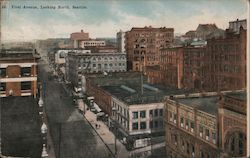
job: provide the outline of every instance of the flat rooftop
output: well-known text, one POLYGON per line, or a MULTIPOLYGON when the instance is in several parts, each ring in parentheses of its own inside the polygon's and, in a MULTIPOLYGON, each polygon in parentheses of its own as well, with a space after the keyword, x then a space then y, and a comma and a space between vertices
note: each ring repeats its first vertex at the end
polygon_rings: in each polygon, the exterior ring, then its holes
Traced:
POLYGON ((6 50, 1 50, 0 55, 0 61, 7 60, 20 60, 33 59, 37 58, 36 59, 40 58, 39 54, 35 53, 37 52, 31 49, 8 49, 6 50))
POLYGON ((2 154, 6 156, 23 157, 40 157, 42 148, 42 139, 40 130, 41 124, 41 120, 38 113, 38 108, 37 101, 32 97, 8 97, 4 98, 0 98, 1 106, 1 126, 2 148, 2 154))
POLYGON ((246 101, 247 97, 247 95, 246 91, 241 91, 243 92, 231 92, 226 94, 226 96, 227 96, 239 99, 243 101, 246 101))
POLYGON ((206 97, 202 97, 186 98, 185 98, 178 99, 174 100, 185 105, 197 108, 197 109, 208 113, 214 115, 216 115, 219 103, 219 96, 210 96, 206 97))
POLYGON ((143 78, 143 83, 142 85, 141 79, 141 75, 140 73, 132 72, 125 72, 123 73, 113 73, 110 75, 105 76, 103 75, 95 75, 95 77, 91 76, 91 82, 97 85, 109 93, 113 96, 123 101, 127 104, 129 105, 136 104, 140 104, 157 103, 162 102, 165 97, 166 96, 182 94, 189 93, 193 91, 186 89, 179 89, 171 87, 162 86, 162 85, 149 84, 145 76, 143 78), (143 88, 143 94, 142 91, 142 86, 143 88))

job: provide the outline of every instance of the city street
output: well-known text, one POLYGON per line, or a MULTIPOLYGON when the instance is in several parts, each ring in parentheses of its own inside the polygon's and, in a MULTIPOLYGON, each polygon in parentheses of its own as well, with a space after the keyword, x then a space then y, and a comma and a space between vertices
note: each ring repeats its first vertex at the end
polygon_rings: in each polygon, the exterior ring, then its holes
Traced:
POLYGON ((93 158, 97 157, 98 158, 102 155, 101 157, 113 157, 112 154, 102 141, 95 131, 92 128, 75 107, 71 97, 67 94, 61 83, 53 79, 53 78, 49 80, 49 66, 42 60, 39 65, 39 73, 40 81, 43 87, 43 92, 45 104, 45 108, 49 125, 48 124, 48 128, 50 129, 52 140, 54 144, 54 150, 57 157, 64 158, 82 158, 84 157, 93 158))

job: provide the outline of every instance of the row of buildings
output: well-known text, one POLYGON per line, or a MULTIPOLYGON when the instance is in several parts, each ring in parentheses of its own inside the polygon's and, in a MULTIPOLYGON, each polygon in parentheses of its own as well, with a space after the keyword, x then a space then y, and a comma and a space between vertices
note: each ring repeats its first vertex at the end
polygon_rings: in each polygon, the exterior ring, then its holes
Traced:
MULTIPOLYGON (((246 94, 245 90, 239 90, 215 92, 206 92, 196 93, 190 89, 181 89, 163 86, 158 84, 150 84, 145 76, 142 78, 141 73, 135 72, 128 72, 124 73, 112 73, 108 75, 100 74, 95 74, 87 75, 83 85, 87 95, 94 97, 94 101, 103 111, 109 115, 109 127, 115 127, 118 131, 118 137, 126 142, 127 148, 132 149, 138 147, 138 142, 144 140, 157 136, 165 135, 166 150, 169 157, 198 157, 202 158, 229 157, 243 157, 246 153, 246 94)), ((144 144, 149 145, 150 141, 144 144)))
POLYGON ((191 36, 189 31, 186 35, 182 36, 190 41, 188 42, 185 41, 180 44, 174 40, 174 29, 168 28, 154 28, 150 27, 138 28, 133 28, 129 31, 125 33, 125 48, 127 56, 128 70, 137 71, 142 71, 146 73, 151 83, 158 83, 179 88, 192 88, 198 91, 215 91, 245 88, 246 84, 246 20, 237 20, 229 23, 229 28, 225 31, 220 29, 214 24, 202 24, 197 27, 196 31, 192 31, 193 35, 191 36))

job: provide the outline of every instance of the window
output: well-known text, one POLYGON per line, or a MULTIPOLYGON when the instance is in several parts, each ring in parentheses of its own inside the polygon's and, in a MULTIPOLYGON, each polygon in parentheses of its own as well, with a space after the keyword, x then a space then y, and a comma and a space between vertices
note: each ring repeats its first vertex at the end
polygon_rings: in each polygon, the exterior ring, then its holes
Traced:
POLYGON ((153 121, 150 121, 150 129, 154 128, 153 127, 153 121))
POLYGON ((111 62, 109 65, 111 68, 113 66, 111 62))
POLYGON ((146 122, 140 122, 140 129, 146 129, 146 122))
POLYGON ((199 128, 200 137, 203 137, 203 126, 200 125, 199 128))
POLYGON ((155 109, 154 112, 154 116, 157 117, 158 115, 158 109, 155 109))
POLYGON ((209 130, 210 129, 206 129, 205 134, 206 132, 206 140, 209 140, 210 135, 209 130))
POLYGON ((138 122, 132 124, 132 129, 134 130, 138 130, 138 122))
POLYGON ((138 112, 133 112, 132 115, 133 119, 138 119, 138 112))
POLYGON ((162 116, 163 116, 163 109, 159 109, 159 115, 162 116))
POLYGON ((101 69, 101 64, 98 64, 98 69, 101 69))
POLYGON ((21 70, 21 76, 30 76, 31 74, 31 67, 22 67, 21 70))
POLYGON ((6 68, 0 68, 0 77, 6 77, 6 68))
POLYGON ((6 91, 6 83, 4 82, 0 82, 0 91, 6 91))
POLYGON ((150 110, 150 116, 154 117, 153 116, 153 110, 150 110))
POLYGON ((154 127, 157 128, 158 128, 158 121, 154 121, 154 127))
POLYGON ((186 123, 186 129, 189 129, 189 120, 187 118, 186 123))
POLYGON ((31 82, 21 82, 21 90, 30 90, 31 88, 31 82))
POLYGON ((213 143, 216 144, 216 133, 212 132, 213 143))
POLYGON ((163 128, 163 121, 161 119, 159 122, 159 128, 163 128))
POLYGON ((184 127, 184 119, 185 118, 181 117, 180 122, 181 127, 184 127))
POLYGON ((191 121, 191 132, 194 132, 194 123, 195 122, 191 121))
POLYGON ((96 64, 93 64, 93 67, 96 67, 96 64))
POLYGON ((140 118, 145 118, 146 116, 146 111, 140 111, 140 118))

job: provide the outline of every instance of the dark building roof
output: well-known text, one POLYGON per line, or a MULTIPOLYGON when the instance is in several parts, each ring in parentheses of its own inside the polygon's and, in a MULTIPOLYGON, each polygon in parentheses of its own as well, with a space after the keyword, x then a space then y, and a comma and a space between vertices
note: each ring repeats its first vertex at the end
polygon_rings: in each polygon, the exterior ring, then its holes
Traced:
POLYGON ((243 101, 246 101, 247 95, 246 91, 241 91, 243 92, 233 92, 225 94, 227 96, 239 99, 243 101))
POLYGON ((3 60, 15 60, 32 59, 37 59, 41 57, 39 56, 41 55, 37 54, 36 50, 30 49, 3 49, 2 51, 1 49, 0 57, 0 61, 3 60))
POLYGON ((212 96, 208 97, 200 97, 188 98, 176 99, 177 102, 187 105, 187 106, 191 106, 197 108, 197 109, 208 113, 214 115, 216 115, 219 103, 219 97, 217 96, 212 96))
POLYGON ((1 117, 2 123, 1 121, 2 150, 2 154, 6 156, 25 157, 41 157, 42 142, 40 129, 41 125, 41 121, 38 112, 38 106, 37 101, 32 97, 7 97, 5 98, 0 98, 1 104, 1 117))
POLYGON ((160 85, 150 84, 146 81, 146 77, 144 77, 143 82, 143 95, 141 92, 141 74, 139 73, 130 72, 127 72, 123 73, 114 73, 109 76, 105 76, 101 75, 98 78, 98 74, 90 79, 93 83, 97 85, 109 93, 113 96, 123 101, 127 104, 130 105, 135 104, 139 104, 156 103, 163 102, 164 97, 172 95, 183 94, 192 92, 191 90, 185 89, 179 89, 171 87, 168 87, 160 85))

